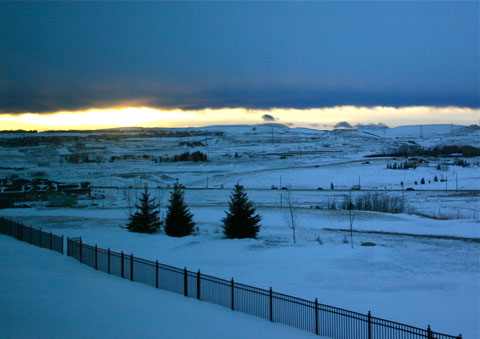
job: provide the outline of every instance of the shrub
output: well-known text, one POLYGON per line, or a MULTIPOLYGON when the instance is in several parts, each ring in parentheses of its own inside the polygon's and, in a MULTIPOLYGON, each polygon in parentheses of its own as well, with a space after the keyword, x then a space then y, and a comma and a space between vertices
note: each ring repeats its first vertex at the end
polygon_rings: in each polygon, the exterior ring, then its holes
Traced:
POLYGON ((400 197, 395 196, 391 197, 391 196, 385 194, 373 193, 369 193, 358 196, 355 200, 355 204, 354 205, 351 196, 345 196, 342 205, 341 203, 341 208, 347 210, 353 206, 353 209, 357 210, 374 211, 388 213, 403 213, 405 210, 405 205, 404 200, 400 197))
POLYGON ((199 151, 197 151, 190 154, 189 152, 185 152, 179 155, 175 155, 172 160, 173 162, 184 161, 192 161, 197 162, 201 161, 203 162, 208 160, 208 159, 207 155, 199 151))

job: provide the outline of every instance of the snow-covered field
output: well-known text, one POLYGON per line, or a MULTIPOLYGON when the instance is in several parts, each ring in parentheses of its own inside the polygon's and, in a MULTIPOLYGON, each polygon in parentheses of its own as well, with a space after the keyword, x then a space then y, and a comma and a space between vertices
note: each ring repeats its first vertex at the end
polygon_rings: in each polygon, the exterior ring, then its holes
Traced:
POLYGON ((429 159, 428 166, 407 170, 387 170, 387 163, 398 160, 391 158, 363 158, 369 154, 379 153, 408 142, 430 147, 437 145, 478 145, 479 129, 471 127, 442 125, 438 126, 407 126, 383 130, 349 130, 323 131, 287 128, 280 126, 223 126, 194 129, 203 135, 183 137, 140 137, 130 130, 130 137, 106 138, 102 133, 78 134, 83 139, 21 147, 0 147, 0 177, 16 174, 21 177, 40 176, 63 182, 91 181, 94 187, 91 198, 79 199, 77 208, 49 208, 42 202, 28 203, 32 208, 0 209, 0 215, 67 236, 81 236, 85 242, 173 265, 241 282, 312 300, 318 296, 319 302, 360 312, 424 328, 430 324, 435 331, 471 338, 480 337, 480 188, 479 157, 465 159, 471 164, 466 167, 452 165, 453 158, 429 159), (123 229, 130 211, 145 184, 160 202, 163 212, 168 201, 170 188, 177 179, 186 186, 185 198, 193 213, 198 227, 197 235, 179 239, 167 237, 163 232, 152 235, 132 234, 123 229), (225 240, 221 232, 221 219, 227 206, 230 190, 238 182, 245 186, 248 195, 258 208, 257 212, 263 217, 261 230, 257 240, 225 240), (328 209, 333 202, 338 205, 351 195, 354 200, 364 194, 376 194, 399 198, 407 205, 403 214, 355 211, 353 248, 344 242, 349 226, 347 211, 328 209), (152 157, 163 157, 197 150, 206 153, 210 161, 204 163, 182 162, 153 162, 152 157), (293 245, 292 232, 285 219, 288 194, 293 202, 298 219, 297 243, 293 245), (83 152, 97 158, 98 162, 73 164, 66 162, 64 156, 83 152), (179 144, 186 141, 203 143, 194 148, 179 144), (376 243, 374 247, 359 246, 366 241, 376 243), (360 182, 361 191, 349 191, 360 182), (436 165, 450 163, 439 171, 436 165), (135 158, 122 159, 124 155, 135 155, 135 158), (110 163, 111 155, 121 158, 110 163), (216 131, 223 135, 208 134, 216 131))

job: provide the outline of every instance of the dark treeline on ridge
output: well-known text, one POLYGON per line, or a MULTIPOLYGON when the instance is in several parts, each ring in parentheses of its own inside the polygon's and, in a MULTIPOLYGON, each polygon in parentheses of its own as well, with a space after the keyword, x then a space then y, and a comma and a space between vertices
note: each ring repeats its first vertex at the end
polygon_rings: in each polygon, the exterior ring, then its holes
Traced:
POLYGON ((404 144, 395 150, 379 154, 370 155, 367 157, 378 157, 391 156, 400 157, 421 156, 438 157, 457 154, 463 157, 471 157, 480 156, 480 148, 475 147, 467 145, 444 145, 442 146, 438 145, 430 149, 427 149, 419 146, 413 145, 408 145, 404 144))

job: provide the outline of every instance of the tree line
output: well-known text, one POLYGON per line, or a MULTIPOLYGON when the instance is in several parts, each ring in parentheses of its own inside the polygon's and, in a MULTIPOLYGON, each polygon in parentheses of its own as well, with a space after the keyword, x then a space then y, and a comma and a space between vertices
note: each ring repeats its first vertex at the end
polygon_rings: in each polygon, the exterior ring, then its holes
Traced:
POLYGON ((410 145, 404 144, 395 149, 391 151, 373 155, 369 155, 366 157, 383 157, 387 156, 400 157, 425 156, 434 157, 439 157, 453 155, 460 155, 463 157, 473 157, 480 156, 480 148, 468 145, 438 145, 430 149, 426 148, 416 145, 410 145))

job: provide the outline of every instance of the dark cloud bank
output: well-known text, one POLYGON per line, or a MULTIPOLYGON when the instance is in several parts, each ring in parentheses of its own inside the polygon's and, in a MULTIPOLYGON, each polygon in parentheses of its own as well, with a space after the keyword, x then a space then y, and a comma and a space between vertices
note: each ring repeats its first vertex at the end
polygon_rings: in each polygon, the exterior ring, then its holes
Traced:
POLYGON ((439 106, 480 107, 479 23, 477 2, 360 2, 290 2, 282 3, 252 2, 44 2, 0 2, 0 113, 9 113, 71 111, 131 104, 170 109, 177 108, 188 110, 208 108, 241 107, 255 109, 284 108, 316 108, 346 105, 399 107, 417 105, 439 106))
POLYGON ((302 89, 273 89, 269 88, 250 90, 246 88, 204 90, 200 89, 151 89, 159 86, 134 86, 130 87, 126 84, 120 88, 113 86, 98 87, 93 89, 89 86, 79 87, 72 85, 65 87, 51 86, 35 87, 16 89, 14 86, 0 89, 0 112, 18 114, 27 112, 48 113, 64 110, 69 111, 83 110, 91 108, 105 108, 119 106, 145 106, 163 109, 172 109, 195 110, 209 108, 243 107, 249 109, 293 108, 302 109, 329 107, 346 105, 363 106, 389 106, 393 107, 416 106, 447 106, 470 107, 475 108, 480 106, 478 95, 434 95, 386 93, 377 92, 373 93, 341 91, 329 91, 302 89))

